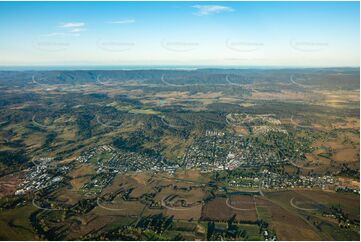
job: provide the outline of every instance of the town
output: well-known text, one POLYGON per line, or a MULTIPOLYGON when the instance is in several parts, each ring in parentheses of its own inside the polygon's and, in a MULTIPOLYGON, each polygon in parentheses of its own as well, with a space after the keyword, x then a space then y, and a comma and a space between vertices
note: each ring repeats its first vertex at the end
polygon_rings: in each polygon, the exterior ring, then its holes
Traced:
MULTIPOLYGON (((183 157, 179 159, 178 163, 166 161, 162 156, 155 158, 138 153, 120 150, 111 145, 103 145, 95 147, 85 152, 68 165, 52 167, 53 158, 41 158, 33 161, 34 165, 26 176, 24 182, 19 185, 19 189, 14 194, 21 195, 27 192, 36 191, 54 186, 64 180, 64 174, 77 163, 93 164, 97 171, 89 183, 85 184, 82 189, 85 194, 100 193, 103 188, 110 184, 117 174, 131 172, 166 172, 171 175, 178 170, 188 170, 195 169, 205 174, 214 172, 255 169, 251 176, 243 175, 235 176, 230 173, 224 177, 222 181, 231 188, 259 188, 270 190, 301 188, 317 188, 325 190, 348 191, 359 193, 359 190, 352 189, 339 184, 336 178, 329 175, 322 176, 293 174, 274 172, 268 169, 292 164, 292 160, 301 156, 308 148, 304 145, 292 144, 293 150, 288 150, 289 157, 275 146, 270 147, 254 139, 246 138, 242 135, 236 135, 215 130, 206 130, 203 136, 196 138, 194 143, 188 147, 183 157)), ((282 142, 288 134, 276 132, 267 137, 272 141, 282 142)))

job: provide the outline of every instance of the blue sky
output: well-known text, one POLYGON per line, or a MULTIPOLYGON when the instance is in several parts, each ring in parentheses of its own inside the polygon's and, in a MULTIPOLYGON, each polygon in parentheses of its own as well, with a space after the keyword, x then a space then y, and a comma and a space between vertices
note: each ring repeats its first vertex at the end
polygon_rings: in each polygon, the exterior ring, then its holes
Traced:
POLYGON ((0 2, 0 65, 215 65, 250 66, 359 66, 360 41, 359 2, 10 2, 0 2))

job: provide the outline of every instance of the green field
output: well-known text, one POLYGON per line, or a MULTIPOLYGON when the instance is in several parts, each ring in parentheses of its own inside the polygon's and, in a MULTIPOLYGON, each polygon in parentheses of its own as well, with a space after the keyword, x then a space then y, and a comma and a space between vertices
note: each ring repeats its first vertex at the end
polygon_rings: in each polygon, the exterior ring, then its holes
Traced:
POLYGON ((32 212, 36 211, 35 207, 34 208, 32 205, 16 208, 5 211, 0 211, 0 240, 37 240, 38 237, 32 227, 30 220, 30 216, 32 212))

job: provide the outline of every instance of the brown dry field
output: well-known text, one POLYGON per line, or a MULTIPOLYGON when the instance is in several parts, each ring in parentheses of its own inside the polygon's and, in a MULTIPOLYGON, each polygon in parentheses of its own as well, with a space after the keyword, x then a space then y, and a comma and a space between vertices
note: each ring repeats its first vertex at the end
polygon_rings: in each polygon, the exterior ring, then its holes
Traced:
POLYGON ((42 135, 36 134, 30 134, 24 141, 27 147, 27 149, 37 149, 41 148, 42 145, 45 139, 42 135))
POLYGON ((0 178, 0 198, 5 196, 14 195, 15 191, 16 191, 18 186, 23 180, 20 174, 12 174, 1 177, 0 178))
MULTIPOLYGON (((284 191, 272 192, 268 192, 266 195, 272 202, 277 203, 288 209, 298 211, 300 211, 290 205, 290 200, 295 197, 295 201, 314 201, 312 198, 311 200, 304 196, 303 193, 306 190, 293 190, 291 191, 284 191)), ((315 204, 319 203, 315 201, 315 204)))
POLYGON ((332 159, 338 162, 349 163, 347 162, 359 161, 360 157, 359 151, 359 147, 357 148, 348 148, 340 150, 337 150, 335 154, 331 157, 332 159))
POLYGON ((226 221, 232 217, 234 215, 236 215, 236 220, 241 221, 255 221, 257 218, 256 210, 244 210, 246 211, 235 210, 231 208, 226 205, 226 198, 221 198, 219 197, 206 203, 203 207, 202 210, 202 219, 207 220, 226 221))
POLYGON ((72 187, 72 191, 79 191, 81 188, 82 187, 87 183, 91 181, 91 177, 89 176, 84 176, 86 177, 81 177, 75 178, 70 181, 72 187))
MULTIPOLYGON (((172 187, 166 187, 161 190, 154 198, 156 201, 160 202, 167 197, 171 195, 176 195, 187 200, 188 203, 193 203, 197 202, 202 201, 206 195, 206 192, 199 188, 194 188, 190 191, 177 190, 172 187)), ((147 209, 144 214, 153 214, 158 211, 159 212, 163 212, 169 216, 173 216, 177 219, 198 219, 201 217, 202 205, 198 205, 193 207, 185 209, 181 208, 170 209, 166 208, 162 210, 158 209, 147 209)), ((164 183, 164 185, 167 184, 177 185, 179 187, 188 187, 192 184, 181 182, 174 182, 169 181, 164 183)))
POLYGON ((359 129, 360 127, 360 120, 355 118, 344 118, 346 119, 342 122, 337 122, 332 124, 332 128, 337 129, 359 129))
POLYGON ((165 209, 151 208, 147 207, 147 209, 146 207, 143 213, 143 216, 146 216, 158 214, 163 213, 164 215, 166 210, 165 209))
POLYGON ((356 102, 360 100, 360 95, 359 91, 348 91, 344 90, 330 91, 322 90, 324 91, 315 91, 315 93, 317 93, 326 97, 326 100, 332 101, 345 102, 356 102))
POLYGON ((232 129, 236 134, 248 135, 249 133, 248 129, 246 127, 242 126, 233 126, 232 129))
POLYGON ((58 135, 58 138, 64 140, 74 140, 76 137, 77 130, 76 130, 73 128, 64 128, 62 132, 58 135))
POLYGON ((231 196, 228 201, 228 204, 236 208, 243 209, 255 209, 255 202, 253 198, 254 197, 248 196, 231 196))
POLYGON ((178 179, 182 179, 194 181, 198 181, 199 179, 203 180, 204 179, 204 175, 203 175, 197 170, 184 170, 186 171, 181 171, 177 172, 175 177, 178 179))
POLYGON ((200 219, 202 211, 202 207, 201 205, 199 206, 191 207, 191 208, 184 210, 174 210, 166 208, 165 211, 165 215, 168 216, 174 216, 175 219, 180 219, 187 220, 191 219, 196 220, 200 219))
POLYGON ((170 184, 175 185, 179 187, 188 187, 194 185, 198 185, 203 184, 207 182, 209 182, 210 178, 206 175, 205 174, 201 174, 199 170, 182 170, 176 172, 175 175, 171 175, 166 172, 164 172, 158 173, 155 179, 157 179, 159 183, 159 185, 168 185, 170 184))
POLYGON ((357 133, 355 133, 348 131, 344 131, 343 134, 344 135, 343 139, 347 139, 351 141, 352 143, 359 144, 360 142, 359 127, 357 129, 356 127, 357 133))
POLYGON ((300 217, 293 213, 292 213, 267 199, 259 197, 257 197, 256 202, 257 206, 260 206, 265 208, 270 212, 271 216, 271 222, 270 227, 275 230, 278 240, 321 240, 321 237, 317 233, 317 231, 300 217))
POLYGON ((289 174, 293 174, 293 173, 297 172, 297 167, 296 167, 292 165, 285 165, 284 168, 285 172, 289 174))
MULTIPOLYGON (((306 164, 311 167, 316 166, 320 168, 322 168, 319 166, 326 166, 330 165, 331 161, 329 158, 324 157, 317 155, 320 154, 317 149, 316 151, 315 151, 311 153, 305 154, 306 160, 307 160, 306 164)), ((317 168, 316 169, 317 171, 317 168)))
POLYGON ((332 162, 336 162, 338 164, 346 163, 351 164, 359 164, 360 155, 359 136, 353 133, 349 132, 345 132, 337 139, 319 140, 311 145, 317 149, 311 153, 306 154, 306 158, 310 166, 320 166, 314 170, 321 170, 326 167, 329 167, 332 162), (325 147, 331 150, 331 154, 332 154, 330 158, 320 156, 320 154, 325 153, 324 149, 318 147, 325 147), (350 141, 354 143, 350 143, 350 141))
POLYGON ((142 196, 144 194, 153 192, 153 188, 149 186, 136 186, 134 189, 130 194, 130 196, 134 198, 138 198, 142 196))
POLYGON ((112 215, 133 216, 139 216, 145 205, 144 205, 138 201, 126 201, 119 197, 117 197, 110 203, 101 202, 102 207, 98 206, 91 211, 95 213, 98 215, 112 215))
POLYGON ((299 191, 302 195, 316 202, 330 206, 333 205, 341 205, 342 209, 348 214, 349 214, 351 218, 355 218, 360 219, 360 196, 356 194, 346 193, 339 193, 328 191, 323 191, 325 192, 318 191, 306 190, 304 191, 299 191))
POLYGON ((319 99, 318 97, 313 94, 304 93, 300 92, 287 91, 283 91, 275 93, 269 92, 262 92, 256 91, 258 92, 252 92, 252 94, 250 98, 252 100, 283 100, 304 101, 308 101, 312 99, 319 99))
POLYGON ((359 180, 355 180, 351 178, 345 177, 339 177, 338 179, 338 183, 339 182, 341 186, 346 186, 351 187, 355 189, 360 189, 360 182, 359 180))
POLYGON ((168 135, 170 136, 163 136, 161 140, 161 143, 167 146, 163 152, 163 153, 166 157, 170 159, 174 159, 178 157, 178 156, 182 156, 185 152, 186 148, 190 145, 191 141, 189 138, 189 140, 185 140, 172 136, 168 135))
POLYGON ((69 176, 73 178, 70 182, 72 186, 72 191, 79 191, 81 187, 90 181, 91 179, 90 175, 95 173, 95 170, 93 166, 88 164, 81 164, 80 166, 72 170, 69 174, 69 176))
POLYGON ((321 90, 323 91, 317 90, 312 91, 317 95, 318 95, 323 98, 322 99, 319 103, 326 106, 337 108, 346 108, 348 107, 350 102, 359 102, 360 98, 360 96, 359 91, 351 91, 343 90, 331 91, 321 90))
POLYGON ((271 199, 271 200, 280 204, 286 208, 298 212, 300 211, 289 204, 292 197, 294 197, 299 201, 311 201, 315 203, 313 204, 318 204, 330 207, 332 205, 340 205, 345 212, 352 218, 356 218, 359 219, 360 209, 359 205, 360 201, 359 195, 348 193, 337 193, 332 191, 312 190, 301 189, 299 190, 287 191, 279 192, 275 192, 267 193, 267 197, 271 199))
POLYGON ((101 195, 103 195, 109 193, 113 193, 119 191, 119 189, 124 188, 129 189, 129 185, 131 185, 129 182, 129 176, 123 174, 119 174, 113 179, 112 183, 103 189, 101 195))
POLYGON ((149 175, 145 173, 134 173, 130 174, 119 174, 116 176, 111 184, 104 188, 101 194, 103 195, 108 193, 112 193, 117 191, 120 189, 133 189, 131 193, 130 194, 131 197, 136 198, 140 197, 144 194, 154 192, 154 188, 158 183, 159 182, 149 175))
POLYGON ((94 166, 93 166, 89 164, 81 164, 81 165, 71 171, 69 174, 72 178, 82 177, 82 176, 94 174, 95 172, 94 166))
POLYGON ((199 92, 194 95, 190 95, 189 92, 169 91, 171 92, 160 92, 154 95, 148 95, 147 98, 148 96, 151 100, 154 99, 165 99, 167 100, 167 104, 168 106, 168 102, 180 101, 185 100, 193 100, 191 99, 198 100, 205 100, 207 103, 207 100, 212 101, 218 98, 220 98, 224 96, 221 92, 209 92, 205 93, 199 92))
POLYGON ((80 238, 78 237, 85 235, 94 231, 97 231, 105 227, 110 224, 115 223, 118 221, 116 220, 123 219, 119 216, 106 214, 108 215, 99 215, 95 213, 89 213, 91 214, 83 215, 81 218, 82 222, 80 223, 76 221, 80 220, 78 218, 70 221, 67 225, 70 233, 68 235, 65 239, 68 240, 76 240, 80 238))
POLYGON ((66 189, 62 189, 58 191, 57 191, 55 195, 56 199, 60 201, 67 204, 73 205, 80 201, 84 196, 76 191, 66 189))
POLYGON ((170 195, 177 195, 182 198, 187 199, 188 204, 189 203, 192 203, 203 200, 206 194, 206 192, 201 189, 198 189, 194 188, 190 191, 176 190, 171 187, 166 187, 168 188, 164 188, 155 196, 155 200, 159 201, 159 202, 170 195))

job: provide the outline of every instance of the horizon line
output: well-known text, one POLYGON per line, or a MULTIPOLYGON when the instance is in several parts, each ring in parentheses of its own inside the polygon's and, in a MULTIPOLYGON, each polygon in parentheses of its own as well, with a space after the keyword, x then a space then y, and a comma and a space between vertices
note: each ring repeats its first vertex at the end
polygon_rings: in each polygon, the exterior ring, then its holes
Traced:
POLYGON ((0 71, 39 71, 37 70, 46 71, 50 71, 54 70, 59 71, 67 71, 71 70, 74 71, 78 70, 84 71, 89 70, 87 71, 116 70, 159 70, 163 69, 167 70, 182 69, 186 70, 213 69, 322 69, 345 68, 356 68, 360 69, 360 66, 295 66, 291 65, 289 66, 267 65, 253 65, 249 66, 243 65, 244 66, 236 65, 149 65, 105 65, 89 64, 87 65, 0 65, 0 71))

